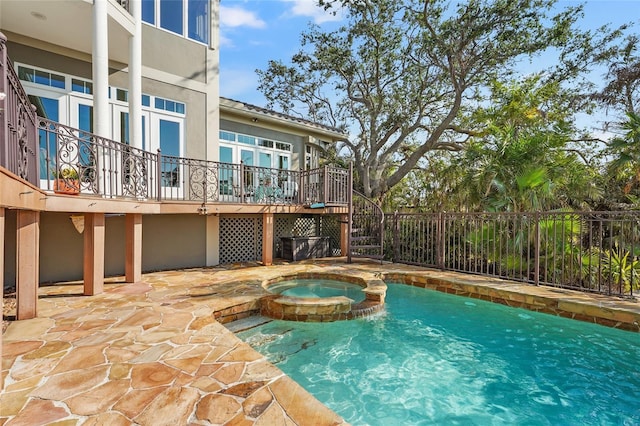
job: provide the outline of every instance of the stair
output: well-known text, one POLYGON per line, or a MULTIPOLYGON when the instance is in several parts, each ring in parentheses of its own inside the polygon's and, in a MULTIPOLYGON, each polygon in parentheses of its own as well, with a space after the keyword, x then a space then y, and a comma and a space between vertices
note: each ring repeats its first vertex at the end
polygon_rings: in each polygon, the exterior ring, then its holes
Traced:
POLYGON ((352 258, 369 258, 382 260, 384 256, 383 251, 384 229, 384 214, 378 205, 357 191, 352 191, 350 207, 350 230, 348 256, 348 260, 350 263, 352 258))

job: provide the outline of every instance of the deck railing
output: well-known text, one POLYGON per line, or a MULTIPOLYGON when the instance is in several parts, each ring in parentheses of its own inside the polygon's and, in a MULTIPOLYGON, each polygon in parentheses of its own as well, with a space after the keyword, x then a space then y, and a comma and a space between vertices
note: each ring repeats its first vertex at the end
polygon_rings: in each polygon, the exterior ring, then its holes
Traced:
POLYGON ((4 167, 21 178, 37 186, 38 176, 36 123, 36 114, 26 94, 23 89, 7 55, 6 42, 6 37, 0 32, 0 166, 4 167))
POLYGON ((333 167, 327 167, 303 172, 193 159, 164 155, 160 152, 151 153, 40 117, 38 123, 40 143, 40 185, 43 189, 61 192, 116 198, 129 198, 165 201, 191 201, 206 203, 303 204, 346 205, 348 187, 348 171, 333 167))
POLYGON ((388 214, 386 222, 386 258, 395 262, 420 265, 455 271, 492 276, 531 283, 620 296, 633 296, 640 293, 640 212, 546 212, 542 213, 470 213, 388 214))

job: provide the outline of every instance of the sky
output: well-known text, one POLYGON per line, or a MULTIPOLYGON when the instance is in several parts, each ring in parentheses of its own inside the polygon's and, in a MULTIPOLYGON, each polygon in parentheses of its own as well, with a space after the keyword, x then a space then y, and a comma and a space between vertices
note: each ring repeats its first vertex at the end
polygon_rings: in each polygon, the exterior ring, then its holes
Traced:
MULTIPOLYGON (((264 107, 267 101, 258 90, 258 79, 255 69, 266 70, 269 60, 279 60, 288 63, 292 55, 300 49, 300 34, 308 28, 309 23, 315 23, 326 29, 335 29, 340 23, 341 17, 330 15, 316 6, 314 0, 220 0, 220 88, 221 96, 264 107)), ((608 23, 616 26, 633 21, 636 25, 636 31, 640 32, 640 0, 586 0, 585 5, 585 17, 580 21, 584 28, 597 28, 608 23)), ((583 3, 576 0, 559 0, 558 5, 562 8, 583 3)))

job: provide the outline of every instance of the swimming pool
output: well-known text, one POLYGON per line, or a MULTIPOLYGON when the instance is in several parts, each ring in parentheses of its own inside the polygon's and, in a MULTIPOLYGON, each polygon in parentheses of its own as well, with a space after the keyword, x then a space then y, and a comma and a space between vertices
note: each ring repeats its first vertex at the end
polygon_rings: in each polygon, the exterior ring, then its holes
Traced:
POLYGON ((581 322, 399 284, 390 284, 387 291, 386 313, 376 318, 332 323, 297 323, 274 321, 239 335, 320 400, 354 425, 485 424, 562 424, 567 425, 640 424, 638 397, 640 386, 640 335, 581 322))

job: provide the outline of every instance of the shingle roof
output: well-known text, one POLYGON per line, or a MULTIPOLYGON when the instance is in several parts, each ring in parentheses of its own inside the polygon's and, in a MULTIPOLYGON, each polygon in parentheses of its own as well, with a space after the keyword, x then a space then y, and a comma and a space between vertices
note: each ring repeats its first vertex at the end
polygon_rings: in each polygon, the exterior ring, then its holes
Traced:
POLYGON ((333 133, 337 136, 346 136, 347 134, 344 130, 312 121, 279 112, 240 101, 224 97, 220 97, 220 104, 221 108, 227 107, 229 108, 243 111, 247 113, 254 112, 260 115, 299 124, 308 127, 316 128, 321 131, 333 133))

